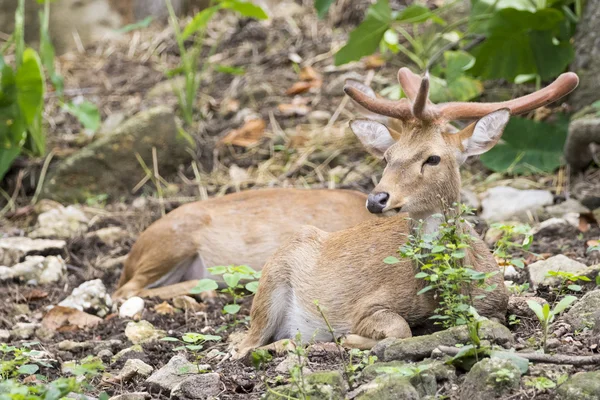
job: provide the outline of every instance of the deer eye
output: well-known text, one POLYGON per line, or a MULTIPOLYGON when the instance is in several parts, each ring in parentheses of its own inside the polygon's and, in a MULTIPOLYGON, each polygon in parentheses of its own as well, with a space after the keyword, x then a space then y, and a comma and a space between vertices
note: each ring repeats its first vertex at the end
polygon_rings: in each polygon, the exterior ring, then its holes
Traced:
POLYGON ((438 156, 434 155, 435 156, 429 156, 425 163, 426 164, 434 166, 439 164, 441 160, 442 159, 438 156))

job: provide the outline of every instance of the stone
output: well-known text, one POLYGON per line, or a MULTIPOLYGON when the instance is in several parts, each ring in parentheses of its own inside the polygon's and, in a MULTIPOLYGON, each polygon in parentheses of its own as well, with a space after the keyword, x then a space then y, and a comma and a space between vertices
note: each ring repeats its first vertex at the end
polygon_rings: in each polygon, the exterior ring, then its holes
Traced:
POLYGON ((138 359, 129 359, 125 362, 124 366, 118 374, 117 378, 124 382, 130 381, 132 379, 139 376, 139 377, 146 378, 154 371, 154 368, 143 361, 138 359))
POLYGON ((42 194, 48 198, 62 200, 66 202, 83 202, 90 197, 106 194, 113 198, 127 193, 146 176, 136 157, 136 152, 143 159, 146 165, 153 166, 152 148, 156 148, 158 170, 163 178, 175 173, 179 165, 187 162, 191 157, 187 150, 192 145, 180 134, 175 121, 175 114, 169 107, 162 106, 142 111, 121 124, 114 132, 104 135, 92 143, 59 163, 57 167, 50 172, 42 194))
POLYGON ((191 374, 197 374, 202 370, 210 370, 210 366, 206 365, 199 366, 191 363, 182 355, 177 355, 172 357, 167 364, 152 374, 146 381, 149 386, 159 390, 170 392, 180 383, 189 378, 191 374))
POLYGON ((200 312, 206 310, 206 305, 198 303, 195 299, 186 295, 178 296, 173 299, 173 303, 174 307, 181 309, 185 311, 200 312))
MULTIPOLYGON (((440 345, 449 346, 454 346, 457 344, 466 344, 469 340, 468 330, 466 326, 454 327, 428 335, 419 336, 403 339, 395 339, 388 341, 382 341, 375 346, 372 351, 382 361, 391 361, 395 360, 410 361, 419 361, 430 356, 431 352, 440 345)), ((513 339, 511 332, 508 328, 498 323, 488 320, 483 320, 481 325, 480 334, 481 340, 489 340, 500 345, 506 345, 512 343, 513 339)))
POLYGON ((564 316, 564 320, 571 325, 574 330, 593 329, 596 324, 596 318, 595 314, 600 308, 600 290, 594 290, 589 292, 588 292, 572 306, 564 316))
POLYGON ((222 384, 218 373, 210 372, 212 373, 208 373, 192 375, 176 385, 171 392, 171 399, 179 399, 183 400, 194 399, 206 399, 219 394, 222 390, 222 384))
POLYGON ((362 377, 366 380, 371 380, 379 376, 400 375, 405 375, 418 370, 429 373, 434 376, 437 382, 454 381, 456 378, 456 371, 453 366, 445 364, 445 361, 426 359, 418 363, 413 363, 401 361, 381 362, 377 362, 368 366, 363 370, 362 377))
POLYGON ((563 234, 567 231, 572 230, 573 228, 569 221, 563 218, 551 218, 543 221, 532 229, 532 234, 536 235, 537 234, 550 235, 563 234))
POLYGON ((40 323, 31 323, 19 322, 14 325, 11 331, 11 337, 23 340, 31 339, 34 335, 36 329, 40 327, 40 323))
POLYGON ((88 349, 94 346, 91 342, 80 342, 69 340, 64 340, 60 342, 59 342, 57 346, 59 350, 66 351, 76 351, 76 352, 88 349))
POLYGON ((498 222, 516 219, 527 222, 530 218, 530 214, 535 215, 542 211, 544 206, 553 205, 553 196, 551 192, 544 190, 521 190, 509 187, 499 186, 487 190, 483 195, 481 218, 491 222, 498 222))
POLYGON ((60 255, 66 250, 66 242, 62 240, 32 239, 27 237, 9 237, 7 238, 0 238, 0 265, 8 266, 12 266, 24 260, 25 256, 34 255, 60 255))
POLYGON ((560 279, 556 277, 547 276, 548 272, 553 271, 560 271, 572 273, 581 274, 588 268, 586 265, 560 254, 541 261, 530 264, 527 268, 530 282, 533 290, 535 290, 540 286, 555 286, 560 283, 560 279))
POLYGON ((571 376, 568 380, 558 387, 556 398, 558 400, 600 400, 600 371, 594 371, 592 372, 581 372, 571 376))
POLYGON ((120 306, 119 311, 119 318, 134 318, 137 314, 137 316, 141 316, 142 312, 144 311, 145 303, 143 299, 139 297, 135 296, 128 299, 120 306))
POLYGON ((146 392, 134 392, 130 393, 122 394, 109 398, 109 400, 146 400, 151 399, 151 397, 150 393, 146 392))
POLYGON ((591 143, 600 143, 600 119, 597 114, 597 110, 594 106, 589 106, 592 115, 586 115, 586 109, 582 110, 583 115, 575 115, 569 125, 568 134, 564 149, 564 153, 567 163, 571 166, 574 171, 580 171, 584 169, 592 163, 594 159, 594 154, 591 148, 591 143))
POLYGON ((504 271, 504 278, 507 280, 513 280, 513 281, 518 279, 520 275, 520 272, 515 269, 515 267, 511 265, 507 265, 504 271))
POLYGON ((97 357, 101 359, 105 364, 110 363, 111 359, 115 356, 114 355, 111 350, 107 349, 103 349, 97 352, 97 357))
POLYGON ((562 217, 566 214, 572 213, 581 214, 585 214, 591 212, 588 208, 584 206, 576 199, 570 198, 561 203, 545 207, 546 212, 553 217, 562 217))
POLYGON ((481 203, 477 195, 472 191, 468 189, 462 188, 461 187, 460 194, 461 202, 471 208, 475 210, 479 209, 481 205, 481 203))
POLYGON ((358 388, 355 392, 359 394, 354 398, 357 400, 394 400, 398 399, 409 400, 420 400, 421 396, 415 387, 411 384, 409 379, 405 377, 388 377, 384 378, 380 377, 358 388))
POLYGON ((17 264, 12 267, 0 267, 0 280, 15 279, 26 282, 33 282, 43 284, 58 282, 66 274, 67 270, 66 264, 61 256, 27 256, 23 262, 17 264))
POLYGON ((119 351, 112 357, 111 362, 113 364, 125 360, 135 358, 142 358, 145 354, 143 348, 139 345, 134 345, 123 349, 119 351))
MULTIPOLYGON (((346 384, 340 372, 336 371, 323 371, 313 373, 305 376, 305 394, 312 400, 342 400, 347 390, 346 384)), ((298 398, 299 394, 297 388, 291 385, 284 385, 274 388, 277 393, 287 396, 286 398, 298 398)), ((264 400, 272 400, 281 399, 280 395, 271 392, 265 394, 264 400)))
POLYGON ((150 322, 144 320, 137 322, 132 321, 128 323, 125 329, 125 335, 132 343, 137 344, 143 343, 159 339, 166 336, 166 334, 163 330, 159 330, 154 327, 150 322))
POLYGON ((517 366, 509 360, 496 358, 486 358, 475 364, 467 374, 461 387, 459 396, 460 400, 478 400, 501 399, 506 398, 514 390, 519 388, 520 384, 521 372, 517 366))
POLYGON ((128 256, 129 255, 124 255, 119 257, 113 258, 109 258, 100 262, 97 266, 100 269, 107 272, 115 270, 119 268, 122 268, 128 256))
POLYGON ((313 124, 324 124, 328 123, 332 116, 331 112, 320 110, 315 110, 311 112, 310 112, 307 117, 308 121, 313 124))
POLYGON ((534 312, 528 307, 527 301, 533 301, 541 305, 548 303, 545 299, 538 297, 514 296, 510 296, 507 309, 508 314, 515 315, 518 317, 524 317, 536 319, 537 318, 534 312))
POLYGON ((102 317, 106 316, 112 309, 113 304, 110 296, 107 292, 106 288, 100 279, 83 282, 79 287, 75 288, 69 296, 58 304, 60 306, 72 308, 102 317))
POLYGON ((96 238, 103 243, 110 247, 114 247, 118 243, 125 239, 130 237, 129 233, 123 229, 119 227, 112 226, 100 229, 86 234, 86 237, 91 238, 96 238))
MULTIPOLYGON (((278 364, 275 369, 276 372, 282 374, 289 374, 291 369, 300 362, 301 362, 305 365, 304 361, 299 361, 297 356, 293 354, 288 354, 285 359, 278 364)), ((302 369, 305 375, 310 373, 312 371, 304 365, 302 369)))
POLYGON ((8 330, 3 329, 1 330, 0 331, 0 343, 4 343, 8 342, 11 336, 11 332, 8 330))
POLYGON ((66 207, 54 208, 39 215, 34 230, 28 235, 33 238, 47 238, 70 239, 86 232, 88 228, 89 219, 83 212, 74 206, 68 206, 66 207))

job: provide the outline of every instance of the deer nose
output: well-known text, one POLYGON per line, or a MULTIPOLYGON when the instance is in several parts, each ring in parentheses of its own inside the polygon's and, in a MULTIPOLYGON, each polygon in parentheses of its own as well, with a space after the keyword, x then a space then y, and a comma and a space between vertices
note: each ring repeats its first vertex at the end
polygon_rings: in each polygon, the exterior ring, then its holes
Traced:
POLYGON ((386 206, 390 197, 388 193, 384 192, 377 193, 373 193, 369 194, 367 201, 367 208, 369 212, 374 213, 382 213, 386 206))

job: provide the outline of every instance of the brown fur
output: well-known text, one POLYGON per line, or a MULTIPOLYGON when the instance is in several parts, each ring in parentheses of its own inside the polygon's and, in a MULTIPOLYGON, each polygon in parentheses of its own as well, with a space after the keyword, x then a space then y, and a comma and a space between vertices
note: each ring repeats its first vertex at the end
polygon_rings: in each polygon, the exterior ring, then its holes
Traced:
POLYGON ((199 254, 206 266, 245 264, 259 270, 271 254, 302 225, 309 224, 328 231, 341 230, 375 217, 365 209, 366 195, 356 191, 338 190, 265 189, 247 191, 183 205, 155 222, 141 234, 127 258, 114 298, 126 298, 140 294, 142 290, 162 277, 180 263, 199 254))

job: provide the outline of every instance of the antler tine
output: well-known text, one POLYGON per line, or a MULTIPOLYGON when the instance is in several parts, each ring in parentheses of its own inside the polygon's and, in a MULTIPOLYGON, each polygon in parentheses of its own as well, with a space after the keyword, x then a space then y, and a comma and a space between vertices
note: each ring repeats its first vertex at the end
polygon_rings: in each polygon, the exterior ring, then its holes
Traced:
POLYGON ((355 87, 348 84, 344 86, 344 92, 357 103, 368 110, 377 114, 383 115, 403 120, 412 118, 411 107, 410 102, 406 99, 402 99, 399 101, 395 101, 371 97, 355 87))
POLYGON ((408 99, 412 102, 414 101, 417 95, 421 81, 421 77, 413 72, 407 67, 403 67, 399 69, 397 78, 399 83, 401 87, 408 99))
POLYGON ((421 81, 419 89, 413 102, 412 109, 412 113, 416 118, 424 120, 429 119, 430 115, 427 111, 427 103, 429 91, 429 75, 428 71, 426 71, 421 81))
POLYGON ((441 104, 436 106, 441 116, 448 120, 467 119, 473 119, 482 117, 489 113, 502 108, 506 108, 510 109, 512 115, 522 114, 551 103, 563 97, 571 92, 578 86, 579 80, 578 76, 572 72, 562 73, 551 85, 528 95, 508 101, 493 103, 480 103, 456 102, 441 104))

